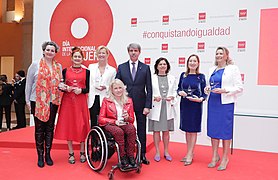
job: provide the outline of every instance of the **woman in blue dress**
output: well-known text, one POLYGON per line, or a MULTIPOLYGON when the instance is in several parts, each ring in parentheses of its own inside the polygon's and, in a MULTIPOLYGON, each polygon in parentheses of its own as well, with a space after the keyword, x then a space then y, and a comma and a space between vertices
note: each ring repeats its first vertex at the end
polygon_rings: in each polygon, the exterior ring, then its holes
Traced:
POLYGON ((209 79, 210 85, 205 88, 205 93, 209 94, 208 105, 207 133, 211 139, 212 147, 212 160, 208 165, 209 169, 215 167, 217 163, 220 159, 218 152, 219 142, 222 138, 223 149, 223 153, 221 162, 217 169, 218 170, 225 170, 229 161, 228 157, 231 141, 233 134, 234 107, 234 103, 235 103, 238 95, 242 93, 243 89, 241 77, 238 67, 234 65, 229 57, 229 52, 227 48, 223 47, 219 47, 216 49, 215 62, 215 66, 209 70, 209 79))
POLYGON ((206 98, 207 95, 203 92, 206 85, 205 75, 199 72, 200 61, 198 55, 192 54, 187 61, 187 70, 181 74, 178 87, 178 95, 182 96, 180 103, 180 129, 186 132, 185 135, 187 146, 187 153, 185 157, 181 159, 185 166, 192 164, 194 148, 196 143, 197 137, 197 132, 201 132, 202 107, 203 102, 206 98))

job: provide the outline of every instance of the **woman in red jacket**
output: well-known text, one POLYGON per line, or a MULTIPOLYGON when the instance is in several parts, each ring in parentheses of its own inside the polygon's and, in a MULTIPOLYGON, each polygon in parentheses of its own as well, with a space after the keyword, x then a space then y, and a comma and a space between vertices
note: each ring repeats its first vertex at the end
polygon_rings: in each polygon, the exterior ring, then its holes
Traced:
POLYGON ((135 147, 136 135, 136 130, 133 124, 134 120, 134 111, 132 99, 127 96, 126 88, 121 80, 116 79, 111 82, 109 89, 109 97, 103 99, 102 105, 100 110, 99 119, 99 125, 104 127, 105 130, 112 134, 115 140, 118 144, 120 153, 121 161, 122 166, 125 167, 129 165, 135 166, 134 151, 135 147))

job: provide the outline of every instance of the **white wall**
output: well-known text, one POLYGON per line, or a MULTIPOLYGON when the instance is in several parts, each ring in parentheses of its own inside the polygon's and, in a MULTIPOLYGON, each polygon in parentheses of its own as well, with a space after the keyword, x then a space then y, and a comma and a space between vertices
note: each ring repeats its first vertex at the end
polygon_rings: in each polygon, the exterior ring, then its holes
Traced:
MULTIPOLYGON (((258 65, 260 22, 260 13, 261 9, 278 8, 278 0, 260 0, 256 1, 250 0, 236 0, 232 1, 214 0, 203 1, 187 0, 163 0, 119 1, 109 0, 105 1, 99 0, 62 1, 58 0, 46 1, 40 1, 36 0, 34 4, 33 51, 33 60, 39 60, 41 56, 41 45, 43 41, 50 40, 50 24, 56 25, 51 21, 54 12, 62 9, 69 8, 68 3, 76 3, 75 6, 71 4, 67 13, 56 19, 65 21, 63 23, 68 24, 73 22, 74 18, 79 18, 81 13, 85 9, 88 11, 87 16, 93 16, 96 11, 90 10, 90 8, 100 7, 94 4, 107 2, 111 10, 113 17, 113 32, 107 45, 118 64, 128 59, 126 47, 129 43, 134 42, 140 43, 142 47, 142 52, 140 57, 143 62, 145 58, 151 58, 151 69, 153 69, 154 62, 159 57, 163 56, 169 59, 173 70, 169 72, 178 78, 184 67, 178 61, 180 57, 188 57, 191 53, 196 53, 200 56, 201 62, 201 72, 207 74, 209 67, 213 65, 215 49, 219 45, 228 47, 235 62, 239 67, 245 78, 244 85, 245 87, 244 94, 239 100, 237 107, 236 113, 256 115, 266 115, 275 117, 277 118, 262 118, 235 116, 234 143, 235 148, 272 152, 278 152, 277 140, 274 139, 278 137, 278 112, 277 108, 278 96, 277 97, 278 86, 262 86, 257 84, 258 72, 258 65), (180 38, 144 38, 144 32, 168 32, 169 30, 210 29, 214 27, 230 27, 230 32, 228 35, 218 36, 213 35, 204 37, 193 36, 180 38), (247 10, 247 15, 244 19, 239 17, 239 10, 247 10), (206 17, 205 21, 199 21, 198 14, 206 12, 206 17), (197 46, 199 42, 205 42, 205 50, 198 49, 197 46), (167 52, 161 50, 161 45, 164 43, 168 44, 169 48, 167 52), (245 41, 246 46, 241 50, 238 46, 238 41, 245 41), (162 16, 169 15, 169 23, 162 23, 162 16), (131 25, 131 18, 137 18, 137 24, 135 27, 131 25), (59 3, 64 5, 58 8, 59 3)), ((61 29, 59 36, 70 42, 71 46, 77 45, 80 46, 86 45, 97 46, 96 44, 90 44, 82 42, 82 38, 75 40, 71 34, 65 34, 67 29, 61 29)), ((205 104, 202 128, 203 130, 198 137, 198 144, 210 145, 210 141, 206 134, 206 106, 205 104)), ((184 141, 184 134, 178 130, 179 124, 179 118, 176 121, 176 130, 171 137, 173 141, 184 141)), ((59 56, 58 60, 63 61, 69 60, 69 56, 59 56)), ((74 27, 75 31, 84 31, 84 26, 74 27)), ((98 21, 98 15, 94 20, 101 26, 106 27, 106 24, 102 24, 98 21)), ((92 43, 95 37, 94 34, 88 34, 92 39, 92 43)), ((273 25, 277 26, 278 21, 274 21, 273 25)))
MULTIPOLYGON (((234 142, 233 147, 239 149, 251 150, 258 151, 271 152, 278 153, 278 142, 276 138, 278 137, 278 118, 267 118, 259 117, 237 116, 236 114, 234 121, 234 142)), ((206 145, 211 146, 210 139, 207 135, 206 122, 207 114, 206 109, 207 111, 206 103, 205 103, 203 116, 202 123, 202 132, 198 134, 197 144, 202 145, 206 145)), ((179 120, 176 120, 175 127, 176 131, 171 133, 171 141, 178 142, 185 142, 184 132, 179 129, 179 120)))

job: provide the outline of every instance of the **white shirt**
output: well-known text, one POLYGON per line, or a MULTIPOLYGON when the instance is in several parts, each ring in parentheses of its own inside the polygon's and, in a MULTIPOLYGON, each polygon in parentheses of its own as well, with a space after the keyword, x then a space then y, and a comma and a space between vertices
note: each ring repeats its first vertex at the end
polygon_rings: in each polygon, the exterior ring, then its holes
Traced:
MULTIPOLYGON (((132 73, 133 63, 132 65, 133 61, 129 60, 130 70, 131 74, 132 73)), ((135 64, 134 63, 136 71, 137 73, 138 61, 140 60, 137 60, 134 62, 135 64)))

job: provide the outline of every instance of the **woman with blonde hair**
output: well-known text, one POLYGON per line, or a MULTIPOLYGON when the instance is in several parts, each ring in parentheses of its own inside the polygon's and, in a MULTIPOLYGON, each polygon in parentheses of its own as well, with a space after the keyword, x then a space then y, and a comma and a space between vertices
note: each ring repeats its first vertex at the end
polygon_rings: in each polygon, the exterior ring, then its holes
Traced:
POLYGON ((208 102, 207 125, 207 135, 211 138, 212 150, 212 159, 208 166, 210 168, 214 168, 220 160, 220 156, 218 153, 219 141, 222 140, 223 148, 223 153, 221 162, 217 169, 217 170, 221 171, 226 169, 229 161, 228 156, 231 140, 233 136, 234 106, 238 96, 243 90, 243 86, 240 72, 238 67, 234 65, 229 55, 228 49, 224 47, 219 47, 216 49, 215 60, 215 66, 209 70, 209 79, 210 85, 205 88, 205 93, 209 95, 208 102))
POLYGON ((97 117, 98 117, 103 98, 108 96, 108 88, 111 81, 115 78, 116 74, 116 69, 108 64, 108 58, 110 53, 108 48, 102 45, 97 48, 96 52, 97 60, 98 58, 98 63, 91 64, 87 67, 90 71, 90 88, 88 96, 88 106, 90 111, 91 127, 95 125, 97 125, 97 117))
POLYGON ((121 163, 123 167, 127 167, 128 165, 135 166, 134 152, 135 148, 136 136, 136 130, 133 124, 134 120, 134 112, 132 99, 127 96, 126 88, 121 80, 117 79, 113 79, 109 87, 109 96, 103 99, 102 105, 100 110, 99 119, 99 125, 104 127, 103 128, 107 131, 112 134, 115 140, 118 144, 120 153, 121 163))

